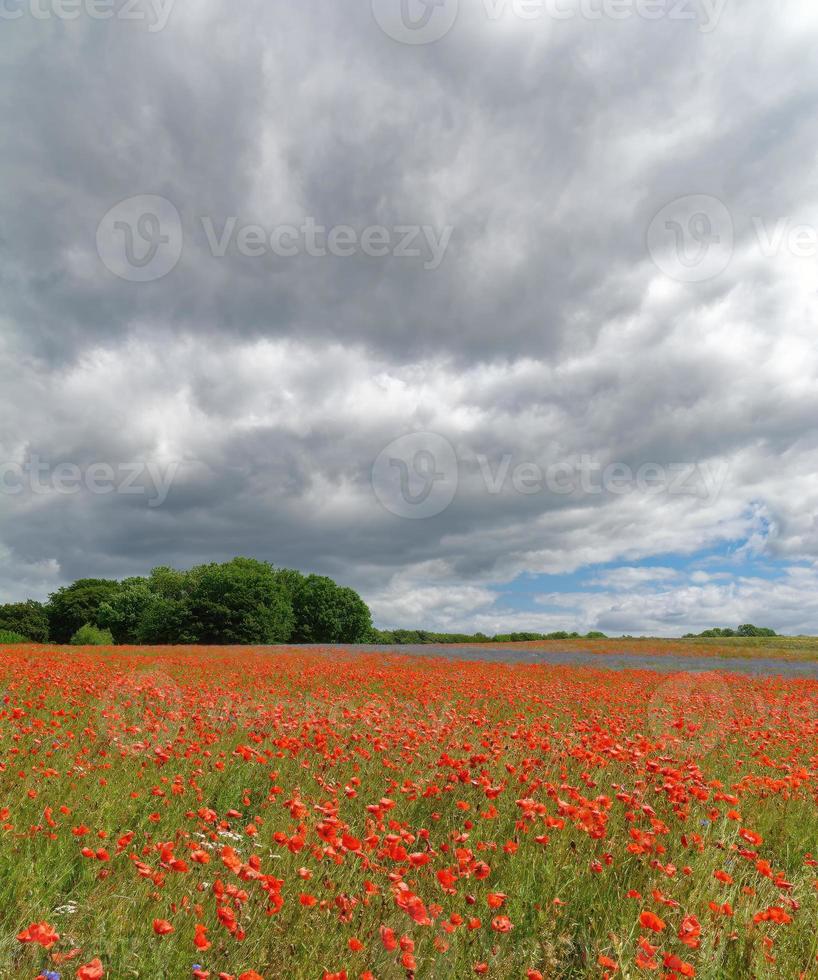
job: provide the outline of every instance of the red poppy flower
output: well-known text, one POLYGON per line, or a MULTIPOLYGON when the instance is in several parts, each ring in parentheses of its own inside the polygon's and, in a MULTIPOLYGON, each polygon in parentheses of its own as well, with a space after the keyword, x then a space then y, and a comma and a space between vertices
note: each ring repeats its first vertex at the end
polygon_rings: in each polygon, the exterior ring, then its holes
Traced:
POLYGON ((665 929, 666 924, 661 918, 651 911, 647 910, 640 913, 639 921, 641 926, 656 932, 660 932, 665 929))
POLYGON ((105 973, 103 965, 99 958, 94 959, 78 968, 76 975, 77 980, 101 980, 105 973))

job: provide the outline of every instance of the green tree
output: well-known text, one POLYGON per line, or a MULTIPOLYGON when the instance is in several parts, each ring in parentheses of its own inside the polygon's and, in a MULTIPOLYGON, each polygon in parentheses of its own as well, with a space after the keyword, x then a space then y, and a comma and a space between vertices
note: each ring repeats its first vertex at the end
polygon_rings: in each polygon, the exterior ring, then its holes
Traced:
POLYGON ((50 638, 57 643, 67 643, 80 627, 88 623, 95 624, 100 606, 114 596, 122 587, 114 580, 87 578, 78 580, 71 585, 62 588, 50 596, 46 609, 49 623, 50 638))
POLYGON ((739 626, 736 632, 736 635, 744 637, 764 637, 775 636, 776 634, 774 630, 767 628, 760 628, 750 624, 744 624, 739 626))
MULTIPOLYGON (((147 580, 148 585, 151 591, 165 598, 183 601, 187 599, 194 581, 196 569, 185 571, 181 571, 165 566, 158 566, 152 570, 147 580)), ((201 569, 209 566, 198 566, 201 569)))
POLYGON ((191 570, 192 582, 187 602, 191 632, 197 642, 207 644, 270 644, 287 642, 291 636, 293 624, 292 605, 288 595, 277 579, 275 571, 270 564, 248 558, 236 558, 229 562, 200 566, 191 570))
POLYGON ((293 612, 295 617, 294 638, 297 642, 318 643, 356 643, 366 641, 372 634, 372 623, 370 610, 357 593, 352 589, 339 586, 331 579, 323 576, 309 575, 301 583, 293 599, 293 612))
POLYGON ((70 639, 71 645, 80 646, 105 646, 112 645, 114 641, 111 632, 106 629, 101 629, 91 623, 86 623, 78 629, 70 639))
POLYGON ((301 572, 291 569, 282 568, 275 571, 275 575, 276 579, 283 590, 288 596, 291 602, 294 601, 295 596, 304 581, 305 577, 301 572))
POLYGON ((49 622, 45 607, 42 603, 32 600, 28 600, 24 602, 0 605, 0 629, 19 634, 36 643, 46 643, 49 638, 49 622))
POLYGON ((152 601, 146 606, 136 631, 135 639, 137 643, 170 645, 179 644, 194 644, 199 642, 198 635, 193 631, 187 600, 170 598, 153 593, 152 601))
POLYGON ((99 626, 110 630, 116 643, 129 644, 139 642, 140 625, 145 617, 148 608, 158 597, 151 591, 148 580, 144 578, 131 578, 123 581, 121 590, 102 603, 98 610, 96 619, 99 626))

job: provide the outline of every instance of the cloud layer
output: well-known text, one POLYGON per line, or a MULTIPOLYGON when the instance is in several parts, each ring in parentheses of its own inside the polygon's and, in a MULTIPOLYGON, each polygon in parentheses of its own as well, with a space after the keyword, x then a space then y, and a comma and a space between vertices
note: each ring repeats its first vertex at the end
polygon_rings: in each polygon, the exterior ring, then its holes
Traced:
POLYGON ((818 630, 818 223, 813 137, 818 81, 812 68, 818 18, 796 1, 688 5, 697 18, 517 17, 515 4, 461 3, 457 22, 435 44, 404 45, 385 34, 369 5, 212 2, 159 9, 141 21, 21 17, 3 23, 1 101, 10 130, 0 167, 0 599, 42 594, 81 574, 132 575, 160 563, 188 564, 243 553, 326 573, 357 586, 372 604, 380 624, 490 630, 599 627, 613 632, 674 632, 753 620, 793 631, 818 630), (351 255, 310 248, 302 229, 336 229, 336 245, 355 239, 351 255), (146 195, 170 202, 154 229, 137 221, 146 195), (151 243, 177 250, 165 276, 145 261, 151 243), (150 281, 132 281, 123 221, 150 281), (709 573, 701 555, 730 551, 733 571, 709 573), (296 255, 281 255, 269 244, 297 242, 296 255), (121 468, 138 464, 126 493, 121 468))

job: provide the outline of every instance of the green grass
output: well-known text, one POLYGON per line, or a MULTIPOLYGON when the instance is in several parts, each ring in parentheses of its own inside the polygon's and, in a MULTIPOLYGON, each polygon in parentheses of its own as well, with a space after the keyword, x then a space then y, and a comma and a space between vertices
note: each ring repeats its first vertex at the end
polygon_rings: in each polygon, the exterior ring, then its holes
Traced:
POLYGON ((619 961, 621 977, 662 976, 635 967, 636 941, 642 934, 694 965, 699 980, 816 976, 817 869, 805 862, 806 852, 818 853, 818 683, 730 677, 689 690, 653 673, 455 663, 376 655, 183 649, 137 654, 108 651, 7 652, 3 669, 6 698, 0 711, 0 808, 9 807, 0 839, 0 977, 33 979, 49 962, 48 953, 14 938, 30 922, 46 920, 62 935, 56 951, 80 947, 83 955, 58 969, 71 979, 77 965, 99 955, 111 978, 188 978, 195 962, 236 977, 253 968, 265 978, 315 978, 345 968, 352 979, 369 969, 379 980, 406 979, 407 971, 379 940, 382 924, 415 941, 416 977, 466 978, 483 962, 491 979, 512 980, 534 968, 549 978, 601 978, 600 953, 619 961), (171 841, 184 858, 190 842, 203 842, 213 860, 180 873, 165 869, 160 883, 138 876, 130 854, 160 871, 156 843, 171 841), (225 843, 282 881, 283 910, 271 917, 258 882, 231 872, 218 858, 225 843), (247 936, 240 943, 217 922, 216 880, 248 893, 236 911, 247 936), (779 888, 739 854, 741 826, 764 837, 756 849, 791 886, 779 888), (579 808, 561 830, 525 820, 518 801, 531 798, 556 817, 561 800, 579 808), (405 880, 434 916, 435 926, 419 926, 394 901, 395 881, 405 880), (372 838, 360 857, 318 834, 329 811, 359 839, 372 838), (702 925, 702 948, 689 951, 675 935, 685 914, 696 914, 702 925), (456 848, 470 850, 473 862, 447 895, 435 872, 458 865, 456 848), (492 931, 487 895, 506 893, 503 909, 515 926, 509 935, 492 931), (753 915, 773 904, 790 909, 792 925, 753 924, 753 915), (643 908, 657 912, 668 924, 660 937, 644 932, 637 919, 643 908), (429 851, 431 863, 418 868, 390 849, 390 834, 411 853, 429 851), (631 828, 654 834, 651 853, 631 853, 631 828), (302 824, 306 846, 295 853, 275 841, 276 831, 294 837, 302 824), (213 947, 201 953, 192 945, 196 921, 207 924, 213 947), (452 914, 482 919, 480 929, 442 929, 452 914), (225 825, 214 841, 199 808, 213 809, 225 825), (608 815, 603 834, 594 838, 585 825, 595 812, 608 815), (150 928, 154 917, 171 920, 176 932, 160 939, 150 928), (84 846, 109 848, 110 862, 81 857, 84 846), (302 908, 301 891, 327 900, 327 908, 302 908), (396 805, 380 818, 367 809, 386 796, 396 805), (733 904, 733 918, 713 915, 709 901, 733 904), (134 841, 117 857, 116 840, 129 830, 134 841), (736 880, 721 886, 712 875, 726 868, 736 880), (235 749, 249 745, 262 755, 246 761, 235 749), (488 878, 478 877, 473 861, 489 864, 488 878), (347 949, 351 936, 365 943, 361 953, 347 949), (70 831, 82 823, 91 833, 79 839, 70 831), (346 919, 339 898, 355 902, 346 919), (46 806, 53 808, 53 829, 44 820, 46 806), (662 905, 655 888, 679 906, 662 905), (366 880, 378 890, 367 898, 366 880))

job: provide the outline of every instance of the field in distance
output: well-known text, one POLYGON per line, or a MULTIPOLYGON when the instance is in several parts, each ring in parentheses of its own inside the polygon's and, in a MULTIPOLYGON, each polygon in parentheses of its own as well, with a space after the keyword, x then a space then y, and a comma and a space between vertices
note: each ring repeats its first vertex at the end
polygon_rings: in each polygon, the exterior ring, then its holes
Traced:
POLYGON ((491 647, 503 647, 561 652, 583 652, 595 654, 633 654, 641 656, 674 656, 683 657, 765 659, 788 659, 806 661, 818 660, 818 637, 808 636, 776 636, 772 637, 749 637, 670 639, 645 637, 625 638, 550 640, 533 641, 518 643, 492 643, 491 647))

